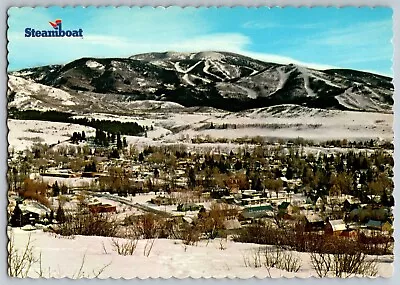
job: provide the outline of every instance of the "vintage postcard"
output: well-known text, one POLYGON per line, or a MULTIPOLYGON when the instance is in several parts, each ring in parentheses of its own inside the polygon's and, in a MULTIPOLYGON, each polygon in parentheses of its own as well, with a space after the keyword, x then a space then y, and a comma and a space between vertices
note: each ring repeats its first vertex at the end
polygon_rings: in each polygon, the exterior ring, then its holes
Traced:
POLYGON ((12 7, 8 11, 8 182, 8 274, 20 278, 87 278, 210 277, 221 278, 332 277, 336 278, 393 276, 394 140, 393 129, 392 10, 388 8, 333 8, 325 7, 303 8, 237 8, 67 7, 12 7))

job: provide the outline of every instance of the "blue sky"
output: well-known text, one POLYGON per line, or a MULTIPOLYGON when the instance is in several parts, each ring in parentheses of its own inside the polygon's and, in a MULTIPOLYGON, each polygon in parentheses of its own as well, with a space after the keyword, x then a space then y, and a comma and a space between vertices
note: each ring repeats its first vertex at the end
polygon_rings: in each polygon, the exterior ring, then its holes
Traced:
POLYGON ((8 12, 9 70, 16 70, 27 67, 51 64, 62 64, 81 57, 126 57, 137 53, 171 51, 199 51, 212 50, 236 52, 270 62, 302 64, 314 68, 322 69, 335 67, 357 69, 392 76, 392 10, 388 8, 248 8, 241 7, 231 8, 154 8, 150 7, 140 8, 86 7, 74 8, 49 7, 51 8, 11 8, 8 12), (63 20, 63 29, 83 29, 83 38, 24 38, 24 31, 27 26, 39 30, 51 30, 49 22, 59 18, 63 20))

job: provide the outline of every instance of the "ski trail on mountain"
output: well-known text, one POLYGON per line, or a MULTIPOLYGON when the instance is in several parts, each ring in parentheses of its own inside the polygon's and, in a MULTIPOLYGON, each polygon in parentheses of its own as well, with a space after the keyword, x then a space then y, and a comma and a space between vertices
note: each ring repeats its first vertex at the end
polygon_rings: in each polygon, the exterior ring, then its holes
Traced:
POLYGON ((216 78, 222 81, 224 79, 220 77, 219 76, 212 73, 208 71, 211 65, 210 64, 210 60, 206 59, 208 60, 205 60, 205 65, 203 69, 203 72, 216 78))
POLYGON ((220 63, 213 61, 210 60, 211 63, 215 66, 217 70, 223 74, 227 79, 231 79, 231 77, 229 73, 220 63))
POLYGON ((197 63, 185 70, 180 67, 179 62, 176 62, 174 65, 176 70, 181 73, 188 73, 192 70, 203 61, 198 61, 197 63))
POLYGON ((304 82, 304 87, 308 95, 308 96, 312 97, 316 97, 316 95, 312 89, 310 88, 310 84, 309 77, 306 70, 303 66, 296 66, 297 68, 300 72, 304 82))
POLYGON ((189 76, 187 73, 181 78, 184 78, 182 79, 188 83, 186 84, 192 85, 190 86, 195 86, 195 84, 194 83, 190 81, 189 76))

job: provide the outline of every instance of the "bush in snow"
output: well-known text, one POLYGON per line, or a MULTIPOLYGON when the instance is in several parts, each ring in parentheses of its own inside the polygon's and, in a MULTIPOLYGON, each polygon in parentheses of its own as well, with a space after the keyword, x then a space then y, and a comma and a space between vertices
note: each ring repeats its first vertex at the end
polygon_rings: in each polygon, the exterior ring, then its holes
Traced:
POLYGON ((294 252, 290 251, 285 251, 280 247, 272 247, 269 246, 265 247, 260 247, 252 251, 252 255, 249 257, 244 256, 244 262, 246 267, 252 267, 254 268, 265 267, 269 273, 271 268, 275 268, 287 271, 288 272, 298 272, 301 267, 301 260, 294 252))
POLYGON ((23 278, 27 277, 30 270, 33 265, 38 262, 38 259, 34 256, 33 252, 33 248, 30 234, 26 244, 21 249, 16 248, 13 234, 9 234, 8 251, 8 273, 10 277, 16 277, 23 278))
POLYGON ((185 245, 196 245, 200 240, 201 234, 201 230, 197 227, 193 225, 184 223, 182 228, 180 232, 180 237, 185 245))
POLYGON ((64 223, 60 224, 56 229, 56 233, 66 236, 76 235, 97 236, 104 236, 109 237, 116 236, 118 225, 117 221, 111 215, 102 213, 90 213, 81 212, 74 215, 66 215, 64 223))
POLYGON ((112 241, 113 250, 117 252, 120 255, 125 255, 123 256, 129 255, 133 255, 136 249, 138 241, 138 239, 131 237, 132 238, 122 240, 113 238, 112 241))
POLYGON ((139 237, 146 239, 158 238, 160 235, 164 226, 164 222, 161 218, 156 216, 156 215, 150 213, 144 215, 138 216, 134 222, 134 226, 136 231, 136 235, 139 237))
POLYGON ((313 268, 319 277, 325 277, 331 275, 342 278, 343 277, 348 277, 356 275, 367 276, 376 276, 377 272, 377 265, 375 259, 369 259, 367 254, 362 251, 359 245, 343 239, 336 239, 334 243, 329 244, 329 248, 324 248, 311 252, 310 255, 311 263, 313 268))

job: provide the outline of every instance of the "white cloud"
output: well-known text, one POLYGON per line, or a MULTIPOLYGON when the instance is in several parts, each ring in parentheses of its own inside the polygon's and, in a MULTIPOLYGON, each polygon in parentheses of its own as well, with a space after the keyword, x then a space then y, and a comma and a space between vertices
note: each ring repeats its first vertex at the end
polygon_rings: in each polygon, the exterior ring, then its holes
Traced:
MULTIPOLYGON (((207 51, 211 50, 220 51, 227 51, 245 55, 254 58, 265 61, 286 64, 292 63, 307 66, 312 68, 321 69, 331 68, 334 66, 302 62, 289 57, 278 55, 248 51, 247 48, 251 43, 250 38, 238 33, 214 34, 189 38, 178 41, 160 42, 156 39, 144 41, 138 41, 131 39, 121 37, 98 35, 84 35, 83 39, 79 38, 71 39, 57 38, 35 39, 27 39, 18 34, 10 34, 11 44, 10 42, 11 52, 29 44, 30 48, 29 57, 48 53, 51 58, 59 58, 56 63, 64 63, 59 61, 61 58, 65 62, 81 57, 109 57, 128 56, 145 52, 170 51, 190 52, 207 51)), ((19 57, 23 55, 19 52, 17 52, 19 57)))
POLYGON ((375 45, 382 44, 387 38, 387 33, 392 34, 392 20, 383 20, 385 21, 366 22, 357 24, 350 27, 346 27, 334 29, 323 33, 321 33, 312 38, 308 38, 308 43, 316 45, 339 46, 350 46, 354 48, 360 46, 371 45, 375 45))
POLYGON ((315 29, 325 25, 327 23, 301 23, 294 25, 292 24, 290 25, 283 23, 271 21, 248 21, 243 24, 242 27, 248 29, 256 29, 260 30, 267 29, 284 28, 297 29, 315 29))
POLYGON ((244 51, 238 51, 238 53, 257 59, 264 61, 269 62, 284 64, 290 64, 290 63, 298 65, 305 66, 310 68, 322 70, 327 69, 338 68, 337 66, 307 62, 300 61, 290 57, 286 56, 278 55, 274 54, 260 53, 248 51, 242 50, 244 51))
MULTIPOLYGON (((155 39, 144 41, 138 41, 131 39, 120 37, 100 35, 84 35, 84 38, 72 38, 68 39, 62 38, 28 39, 16 33, 10 33, 9 38, 11 41, 9 45, 11 55, 16 50, 21 60, 24 57, 32 58, 33 57, 43 58, 43 53, 48 55, 45 59, 46 62, 39 62, 38 65, 49 64, 61 64, 82 57, 125 57, 140 53, 172 51, 189 52, 208 51, 212 50, 233 52, 264 61, 285 64, 291 63, 321 70, 342 67, 332 65, 301 61, 288 56, 273 54, 249 51, 248 48, 251 44, 250 38, 238 33, 216 34, 192 37, 178 41, 160 42, 155 39), (18 52, 22 47, 30 45, 30 53, 22 53, 18 52)), ((10 58, 12 66, 13 64, 12 60, 16 55, 10 58)), ((369 72, 378 73, 376 71, 364 70, 369 72)))

